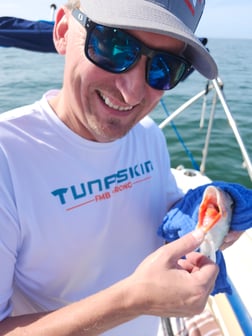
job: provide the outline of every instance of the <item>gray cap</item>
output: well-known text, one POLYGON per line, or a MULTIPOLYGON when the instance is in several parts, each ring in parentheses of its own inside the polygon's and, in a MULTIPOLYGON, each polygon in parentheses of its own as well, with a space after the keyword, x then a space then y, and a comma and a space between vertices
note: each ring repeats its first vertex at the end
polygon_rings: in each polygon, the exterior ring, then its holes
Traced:
POLYGON ((147 31, 169 36, 185 42, 186 46, 183 55, 201 74, 209 79, 213 79, 217 77, 218 71, 216 63, 207 50, 200 41, 194 34, 204 9, 205 4, 205 0, 81 0, 81 7, 85 14, 94 22, 108 26, 117 27, 124 29, 133 29, 147 31))

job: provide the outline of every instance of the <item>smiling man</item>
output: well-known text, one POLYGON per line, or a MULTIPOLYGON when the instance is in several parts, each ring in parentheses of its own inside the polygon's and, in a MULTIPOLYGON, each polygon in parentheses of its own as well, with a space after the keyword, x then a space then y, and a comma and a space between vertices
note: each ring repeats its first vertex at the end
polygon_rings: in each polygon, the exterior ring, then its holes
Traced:
POLYGON ((204 8, 204 1, 174 0, 167 1, 127 0, 84 0, 69 2, 58 10, 54 30, 54 42, 58 53, 66 57, 62 89, 46 92, 40 101, 2 114, 0 118, 0 157, 1 161, 0 182, 0 256, 2 271, 0 286, 0 335, 44 335, 48 336, 87 335, 156 335, 159 331, 159 316, 190 316, 202 310, 213 287, 218 271, 217 266, 207 258, 194 251, 204 239, 201 231, 194 232, 164 247, 156 232, 167 210, 182 196, 171 173, 165 138, 153 121, 147 116, 159 101, 165 91, 175 87, 192 66, 208 78, 216 78, 217 70, 215 62, 194 34, 204 8), (180 262, 186 254, 187 259, 180 262))

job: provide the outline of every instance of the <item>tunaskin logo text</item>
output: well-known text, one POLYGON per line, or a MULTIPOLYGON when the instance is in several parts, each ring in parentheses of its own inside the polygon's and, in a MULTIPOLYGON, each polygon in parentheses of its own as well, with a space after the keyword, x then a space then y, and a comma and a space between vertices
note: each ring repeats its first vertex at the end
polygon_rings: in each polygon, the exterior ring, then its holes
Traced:
POLYGON ((84 181, 76 185, 66 186, 52 191, 52 195, 56 197, 61 205, 65 206, 68 211, 88 204, 94 202, 110 199, 113 195, 131 188, 136 184, 151 179, 151 173, 154 169, 153 165, 151 161, 146 161, 146 162, 127 168, 118 171, 114 173, 103 178, 99 178, 92 180, 88 181, 84 181))

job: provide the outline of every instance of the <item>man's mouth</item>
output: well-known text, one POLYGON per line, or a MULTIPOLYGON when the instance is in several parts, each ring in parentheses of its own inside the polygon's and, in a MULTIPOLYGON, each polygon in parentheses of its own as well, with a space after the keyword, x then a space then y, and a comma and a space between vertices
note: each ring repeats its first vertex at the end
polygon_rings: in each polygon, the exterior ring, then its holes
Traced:
POLYGON ((133 106, 132 105, 124 106, 116 105, 111 102, 110 98, 104 95, 103 93, 99 92, 100 97, 101 97, 105 104, 106 105, 111 108, 115 110, 122 111, 129 111, 133 109, 133 106))

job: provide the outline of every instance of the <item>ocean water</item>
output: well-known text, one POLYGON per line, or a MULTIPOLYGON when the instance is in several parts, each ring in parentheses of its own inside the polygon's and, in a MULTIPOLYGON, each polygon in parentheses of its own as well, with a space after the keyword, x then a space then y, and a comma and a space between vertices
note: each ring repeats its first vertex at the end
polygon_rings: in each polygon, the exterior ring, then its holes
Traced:
MULTIPOLYGON (((60 88, 63 76, 64 58, 56 54, 46 54, 11 48, 0 48, 0 113, 15 107, 31 103, 40 98, 45 91, 52 88, 60 88)), ((224 94, 248 153, 252 160, 252 40, 209 39, 208 46, 219 67, 219 75, 224 85, 224 94)), ((217 102, 215 116, 206 165, 206 175, 215 180, 222 180, 241 183, 251 188, 252 183, 246 171, 243 167, 243 159, 235 138, 219 102, 217 102)), ((199 124, 203 100, 189 108, 174 120, 175 125, 186 146, 196 162, 200 164, 213 96, 210 92, 207 97, 204 127, 200 129, 199 124)), ((164 99, 167 109, 170 113, 179 107, 185 101, 199 92, 205 89, 207 82, 202 76, 195 72, 186 80, 171 91, 164 94, 164 99)), ((183 164, 186 168, 192 168, 192 163, 172 127, 169 125, 164 129, 173 167, 183 164)), ((160 103, 151 115, 158 123, 165 117, 166 112, 160 103)))

